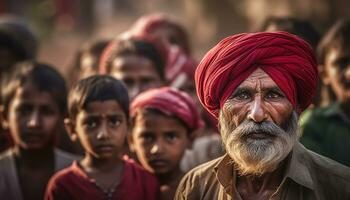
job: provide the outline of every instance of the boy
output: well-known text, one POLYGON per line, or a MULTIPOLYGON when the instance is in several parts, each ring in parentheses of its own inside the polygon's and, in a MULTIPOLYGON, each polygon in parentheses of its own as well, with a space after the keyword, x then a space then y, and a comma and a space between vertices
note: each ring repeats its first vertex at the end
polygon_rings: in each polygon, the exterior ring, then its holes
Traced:
POLYGON ((69 119, 65 120, 66 128, 70 136, 73 141, 79 139, 85 151, 85 157, 79 162, 75 162, 68 168, 56 174, 50 181, 46 192, 45 199, 83 199, 87 200, 100 199, 128 199, 132 200, 153 199, 157 199, 159 188, 156 179, 150 174, 129 160, 122 159, 120 154, 128 131, 129 101, 126 89, 121 82, 111 77, 104 75, 95 75, 80 81, 72 89, 69 94, 68 101, 68 105, 69 119))
POLYGON ((340 21, 329 30, 320 43, 318 48, 319 64, 320 62, 319 70, 320 76, 324 84, 332 89, 337 100, 327 107, 314 109, 304 113, 301 119, 301 123, 304 135, 301 141, 308 148, 318 153, 333 159, 350 167, 350 155, 349 157, 350 147, 348 144, 350 143, 350 37, 350 21, 340 21))
POLYGON ((131 150, 135 152, 140 162, 145 169, 156 175, 161 185, 161 199, 173 199, 177 185, 184 174, 180 169, 180 163, 185 151, 191 144, 193 132, 201 126, 201 121, 196 107, 190 96, 175 89, 167 87, 149 90, 138 95, 131 105, 132 133, 128 137, 131 150))
POLYGON ((24 62, 13 68, 13 73, 6 77, 7 79, 2 86, 1 94, 3 106, 2 114, 4 127, 9 130, 14 144, 13 148, 9 149, 0 156, 0 196, 9 199, 43 199, 46 186, 49 179, 55 172, 70 165, 76 157, 55 148, 54 145, 63 125, 63 120, 66 113, 66 91, 64 79, 58 72, 49 66, 41 63, 31 62, 24 62))
POLYGON ((110 43, 103 53, 99 67, 101 73, 108 74, 124 82, 127 88, 131 100, 141 92, 145 90, 162 86, 165 82, 164 70, 167 58, 167 50, 161 43, 148 37, 139 36, 141 37, 120 38, 110 43))

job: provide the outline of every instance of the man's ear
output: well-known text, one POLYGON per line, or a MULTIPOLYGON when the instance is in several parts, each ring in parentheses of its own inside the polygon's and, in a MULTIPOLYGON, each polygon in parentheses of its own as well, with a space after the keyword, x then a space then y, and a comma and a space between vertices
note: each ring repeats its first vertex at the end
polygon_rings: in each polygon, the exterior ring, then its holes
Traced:
POLYGON ((78 138, 78 136, 76 132, 75 126, 75 122, 74 122, 68 118, 64 119, 64 122, 65 128, 70 138, 73 142, 76 142, 78 138))
POLYGON ((325 70, 325 65, 321 64, 318 65, 318 69, 320 77, 320 78, 324 85, 329 85, 330 83, 330 79, 328 75, 326 68, 325 70))

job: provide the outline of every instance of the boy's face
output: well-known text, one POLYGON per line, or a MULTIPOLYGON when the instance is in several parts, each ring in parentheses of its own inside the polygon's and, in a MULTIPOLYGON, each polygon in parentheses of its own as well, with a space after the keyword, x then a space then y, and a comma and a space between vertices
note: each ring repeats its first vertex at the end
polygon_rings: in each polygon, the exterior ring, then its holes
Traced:
POLYGON ((326 85, 330 85, 335 93, 338 101, 350 103, 350 47, 345 47, 341 48, 333 48, 329 50, 325 58, 324 75, 323 81, 326 85))
POLYGON ((93 75, 97 74, 97 71, 95 66, 98 65, 96 57, 95 58, 92 54, 86 53, 84 53, 81 57, 81 63, 79 75, 79 80, 89 77, 93 75))
POLYGON ((107 159, 113 157, 118 156, 122 149, 125 139, 127 132, 127 125, 128 121, 124 112, 116 100, 109 100, 105 101, 96 101, 88 103, 85 109, 79 112, 76 118, 75 132, 80 140, 81 143, 85 150, 86 155, 90 155, 95 158, 102 159, 107 159))
POLYGON ((9 105, 7 116, 5 116, 5 121, 10 131, 15 144, 16 145, 24 149, 40 149, 52 144, 55 137, 58 133, 59 128, 63 122, 63 118, 54 97, 48 92, 44 92, 40 91, 30 83, 27 83, 17 89, 9 105))
POLYGON ((113 61, 110 75, 111 75, 118 79, 123 81, 127 88, 131 100, 138 94, 145 90, 161 86, 162 85, 162 81, 159 75, 156 70, 156 68, 152 61, 144 57, 135 55, 128 55, 124 56, 119 56, 113 61))
POLYGON ((148 113, 147 114, 139 113, 136 117, 131 137, 129 140, 131 149, 135 152, 142 165, 149 171, 157 175, 166 174, 179 168, 179 164, 186 149, 189 145, 190 141, 188 135, 187 129, 176 119, 158 114, 148 113))

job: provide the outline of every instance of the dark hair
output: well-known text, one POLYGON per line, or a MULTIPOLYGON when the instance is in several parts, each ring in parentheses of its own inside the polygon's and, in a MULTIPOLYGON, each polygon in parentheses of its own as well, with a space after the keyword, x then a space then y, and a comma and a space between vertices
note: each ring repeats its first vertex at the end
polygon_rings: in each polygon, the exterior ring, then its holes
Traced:
POLYGON ((189 135, 193 132, 183 120, 183 119, 178 118, 178 117, 173 115, 169 115, 155 108, 149 108, 145 107, 137 110, 135 115, 131 118, 131 126, 134 127, 135 125, 135 121, 138 115, 142 114, 143 116, 148 114, 161 116, 174 119, 178 122, 184 127, 186 128, 186 131, 188 134, 189 135))
POLYGON ((68 113, 70 119, 75 120, 76 117, 79 111, 85 109, 88 104, 92 102, 97 101, 116 100, 124 111, 127 118, 129 117, 129 100, 128 93, 126 88, 122 82, 110 76, 106 75, 95 75, 78 81, 76 85, 70 90, 68 97, 68 113))
POLYGON ((278 30, 281 31, 285 31, 291 33, 300 37, 306 41, 315 49, 320 39, 320 35, 317 31, 309 21, 299 19, 292 17, 268 17, 264 22, 260 30, 261 31, 266 31, 266 30, 270 25, 274 24, 276 25, 278 30))
POLYGON ((56 102, 62 114, 66 116, 66 102, 67 92, 65 83, 64 79, 59 72, 49 65, 33 61, 25 61, 18 64, 6 74, 8 75, 1 80, 1 102, 3 105, 5 114, 7 114, 9 105, 15 94, 17 89, 27 83, 32 83, 39 91, 43 92, 47 92, 51 94, 56 102))
POLYGON ((92 55, 97 58, 97 62, 95 66, 94 66, 96 71, 98 71, 98 68, 99 60, 103 51, 107 46, 110 41, 111 40, 98 40, 94 41, 89 41, 83 44, 78 51, 76 55, 74 66, 75 67, 80 69, 81 65, 82 65, 81 60, 82 62, 82 56, 86 53, 88 53, 92 55))
POLYGON ((325 58, 326 55, 331 48, 335 47, 339 47, 350 46, 350 21, 339 20, 336 24, 334 24, 324 36, 321 41, 318 47, 317 48, 317 52, 318 60, 320 64, 324 64, 325 58))
POLYGON ((113 61, 116 57, 128 55, 135 55, 144 57, 150 60, 155 66, 157 72, 159 76, 163 81, 165 77, 164 72, 164 70, 166 61, 165 56, 167 56, 162 54, 165 52, 159 52, 163 50, 157 49, 158 47, 153 44, 152 43, 142 39, 129 38, 131 39, 119 39, 115 42, 117 43, 115 47, 113 48, 106 59, 106 64, 107 72, 111 71, 113 61))

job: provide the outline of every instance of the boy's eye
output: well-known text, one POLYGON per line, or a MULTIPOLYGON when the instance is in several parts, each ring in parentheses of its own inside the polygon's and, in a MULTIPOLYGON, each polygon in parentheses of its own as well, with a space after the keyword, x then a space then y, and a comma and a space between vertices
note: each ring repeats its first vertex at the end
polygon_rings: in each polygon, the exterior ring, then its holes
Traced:
POLYGON ((166 141, 171 142, 172 142, 179 137, 178 136, 175 132, 168 132, 170 133, 166 133, 165 137, 166 141))
POLYGON ((142 140, 146 143, 150 143, 154 141, 155 139, 155 137, 151 134, 148 133, 145 133, 141 134, 141 136, 142 140))
POLYGON ((22 115, 27 115, 31 113, 33 108, 33 107, 29 105, 23 104, 24 105, 20 105, 17 109, 17 113, 18 112, 22 115))
POLYGON ((84 123, 85 126, 90 129, 93 128, 97 127, 98 124, 96 120, 92 119, 87 119, 84 123))
POLYGON ((111 125, 115 126, 119 126, 122 122, 123 121, 119 118, 115 116, 116 117, 110 117, 109 122, 111 125))
POLYGON ((52 108, 48 106, 44 106, 43 108, 42 106, 41 112, 45 115, 50 115, 55 114, 54 108, 53 110, 52 108))

